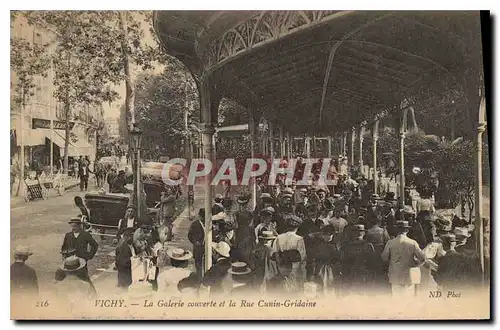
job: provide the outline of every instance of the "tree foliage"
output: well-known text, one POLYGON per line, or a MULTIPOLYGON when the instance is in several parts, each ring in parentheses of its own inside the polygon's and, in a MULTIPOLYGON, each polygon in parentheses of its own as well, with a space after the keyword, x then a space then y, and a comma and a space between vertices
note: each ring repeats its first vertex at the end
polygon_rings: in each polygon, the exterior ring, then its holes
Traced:
POLYGON ((34 83, 34 78, 38 75, 46 76, 50 64, 50 60, 46 52, 46 46, 34 44, 22 38, 11 37, 11 44, 10 63, 11 67, 15 73, 15 78, 13 103, 19 106, 25 106, 30 97, 34 95, 34 91, 36 86, 34 83))
MULTIPOLYGON (((143 44, 144 31, 141 25, 142 20, 146 20, 152 18, 146 13, 136 13, 127 16, 127 43, 122 43, 124 36, 121 29, 119 12, 115 11, 33 11, 25 13, 30 23, 40 25, 55 33, 55 49, 51 56, 55 72, 54 82, 56 99, 64 105, 66 121, 72 120, 72 110, 81 105, 97 106, 105 102, 111 102, 117 99, 118 95, 112 87, 127 78, 124 68, 124 56, 129 56, 134 65, 146 70, 151 68, 155 60, 161 60, 163 57, 156 45, 147 45, 143 44), (123 49, 123 44, 128 49, 123 49)), ((67 146, 70 133, 67 127, 66 134, 65 157, 65 168, 67 168, 67 146)))
POLYGON ((188 140, 192 142, 199 141, 199 99, 197 89, 189 71, 174 59, 170 57, 163 73, 157 75, 145 74, 138 77, 136 85, 135 107, 137 112, 137 121, 143 131, 143 145, 150 143, 150 149, 155 150, 158 145, 160 153, 167 154, 171 157, 184 156, 185 142, 188 140))

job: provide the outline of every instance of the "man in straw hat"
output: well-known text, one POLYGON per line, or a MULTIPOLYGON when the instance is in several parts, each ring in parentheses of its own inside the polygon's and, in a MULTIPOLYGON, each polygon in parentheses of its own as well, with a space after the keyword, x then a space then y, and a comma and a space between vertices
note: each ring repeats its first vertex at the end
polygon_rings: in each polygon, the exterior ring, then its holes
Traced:
POLYGON ((415 285, 420 283, 421 279, 421 275, 419 266, 425 261, 425 256, 423 252, 416 241, 406 237, 410 228, 408 221, 397 221, 395 227, 396 237, 392 239, 387 243, 381 256, 384 261, 389 263, 389 270, 388 275, 392 290, 393 296, 402 297, 410 297, 415 295, 415 285))
POLYGON ((238 296, 242 297, 243 295, 247 295, 255 290, 252 285, 252 275, 251 277, 252 269, 244 262, 238 261, 231 264, 231 268, 228 270, 228 274, 230 274, 232 280, 232 284, 231 293, 234 296, 238 296))
POLYGON ((10 271, 11 295, 18 295, 23 297, 26 295, 38 295, 38 282, 35 270, 27 265, 26 266, 26 262, 31 255, 33 254, 28 247, 24 246, 18 246, 14 251, 14 262, 11 266, 10 271))
POLYGON ((171 268, 169 267, 165 270, 160 273, 158 277, 158 292, 169 295, 180 295, 180 291, 178 287, 179 283, 183 280, 191 276, 192 272, 188 268, 189 260, 194 256, 189 250, 185 250, 181 248, 171 248, 166 251, 167 255, 170 259, 171 268))
POLYGON ((95 298, 96 294, 95 290, 90 282, 85 279, 87 275, 86 268, 86 259, 75 256, 70 256, 64 260, 63 265, 61 269, 66 273, 66 277, 61 281, 57 283, 57 290, 58 296, 62 301, 66 301, 75 307, 82 305, 82 302, 95 298))
POLYGON ((202 279, 201 283, 204 288, 210 288, 210 294, 221 294, 224 292, 224 288, 223 283, 227 276, 228 271, 231 266, 230 254, 231 248, 227 242, 221 241, 219 242, 212 242, 212 247, 213 253, 212 257, 213 261, 213 266, 209 269, 207 271, 202 279))
MULTIPOLYGON (((98 243, 94 239, 89 232, 83 230, 81 218, 75 217, 70 219, 69 223, 71 227, 71 231, 65 235, 61 249, 61 251, 65 250, 74 249, 76 250, 75 255, 80 258, 82 258, 87 262, 94 257, 97 252, 98 248, 98 243)), ((87 268, 85 265, 84 272, 88 276, 87 268)))

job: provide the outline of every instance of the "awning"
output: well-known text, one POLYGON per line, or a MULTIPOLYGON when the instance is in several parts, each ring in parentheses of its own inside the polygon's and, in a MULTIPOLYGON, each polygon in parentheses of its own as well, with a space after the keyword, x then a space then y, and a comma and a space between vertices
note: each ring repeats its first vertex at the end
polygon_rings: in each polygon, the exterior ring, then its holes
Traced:
MULTIPOLYGON (((45 145, 45 134, 43 131, 30 129, 29 130, 25 130, 23 133, 23 140, 24 146, 32 146, 45 145)), ((16 131, 17 141, 17 146, 21 145, 20 133, 19 135, 16 131)))
MULTIPOLYGON (((75 142, 70 142, 68 146, 68 156, 71 157, 84 156, 88 156, 92 154, 93 149, 91 145, 82 137, 75 142)), ((61 134, 54 130, 54 134, 50 134, 50 131, 45 133, 45 135, 50 141, 53 136, 53 141, 61 150, 61 154, 63 154, 64 150, 65 138, 61 134)))

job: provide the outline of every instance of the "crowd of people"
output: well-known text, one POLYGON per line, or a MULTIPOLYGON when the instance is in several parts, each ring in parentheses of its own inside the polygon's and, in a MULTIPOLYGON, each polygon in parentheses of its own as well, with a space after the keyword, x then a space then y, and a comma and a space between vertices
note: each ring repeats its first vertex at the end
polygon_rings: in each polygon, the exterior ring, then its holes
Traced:
MULTIPOLYGON (((116 246, 115 268, 117 272, 117 286, 131 294, 145 289, 166 296, 181 296, 188 293, 196 295, 207 292, 211 295, 273 294, 349 296, 355 294, 390 294, 408 297, 439 289, 448 290, 462 290, 475 287, 481 280, 480 264, 468 242, 475 227, 457 215, 443 216, 438 214, 434 206, 432 192, 421 190, 419 198, 403 204, 390 190, 382 196, 372 193, 367 196, 368 185, 360 183, 366 179, 358 172, 349 170, 344 166, 339 166, 339 172, 332 163, 336 185, 323 187, 313 175, 310 184, 302 186, 293 181, 287 186, 281 178, 276 186, 260 185, 256 207, 251 207, 251 195, 245 192, 235 195, 236 208, 231 197, 216 195, 211 210, 201 209, 191 222, 187 238, 192 245, 192 251, 170 245, 176 198, 172 188, 162 195, 160 211, 155 221, 136 218, 134 204, 129 204, 113 241, 116 246), (205 271, 205 224, 206 212, 210 212, 212 220, 212 265, 205 271)), ((71 231, 64 238, 62 249, 64 263, 55 276, 62 289, 83 292, 84 297, 93 297, 97 294, 88 275, 87 264, 95 255, 99 245, 86 230, 79 217, 70 219, 71 231)), ((25 290, 38 290, 35 272, 25 264, 30 252, 22 247, 15 250, 15 261, 11 269, 11 287, 13 293, 25 290)), ((124 186, 123 173, 119 173, 110 186, 114 190, 124 186)))

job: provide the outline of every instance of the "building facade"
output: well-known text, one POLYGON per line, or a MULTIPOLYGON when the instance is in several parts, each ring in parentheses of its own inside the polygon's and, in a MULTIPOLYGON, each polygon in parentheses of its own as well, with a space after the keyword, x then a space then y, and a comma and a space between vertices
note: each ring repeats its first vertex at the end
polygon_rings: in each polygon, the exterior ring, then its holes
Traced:
MULTIPOLYGON (((53 82, 55 73, 52 67, 47 70, 46 77, 40 76, 34 78, 34 84, 33 95, 28 99, 24 110, 14 102, 16 92, 15 87, 17 82, 15 70, 11 69, 11 165, 20 166, 20 156, 21 144, 24 144, 25 166, 33 170, 40 170, 43 166, 51 166, 51 157, 55 167, 60 167, 60 160, 64 155, 65 134, 64 125, 65 116, 62 107, 57 101, 53 94, 55 89, 53 82)), ((103 107, 94 108, 86 106, 72 108, 72 113, 70 141, 68 152, 68 157, 88 156, 91 160, 95 158, 96 150, 96 129, 98 124, 103 121, 103 107)), ((48 52, 52 51, 54 47, 54 33, 44 28, 28 24, 27 19, 21 15, 17 15, 15 19, 11 24, 11 38, 21 38, 31 43, 42 45, 48 44, 48 52)))

